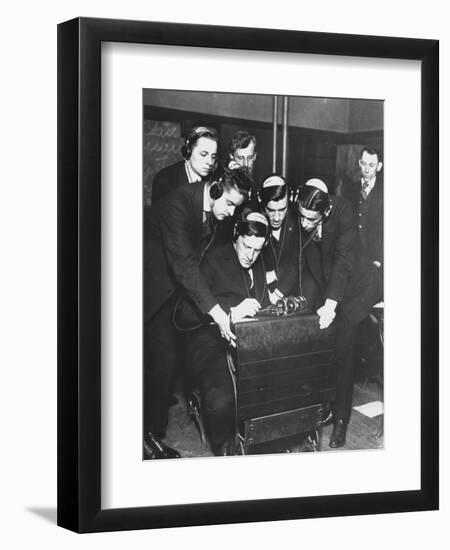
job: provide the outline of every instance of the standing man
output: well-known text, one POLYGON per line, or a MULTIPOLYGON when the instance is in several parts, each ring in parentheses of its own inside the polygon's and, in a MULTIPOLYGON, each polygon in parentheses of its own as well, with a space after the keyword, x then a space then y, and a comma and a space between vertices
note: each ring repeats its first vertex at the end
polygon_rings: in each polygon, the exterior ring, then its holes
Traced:
POLYGON ((303 291, 309 302, 318 311, 320 328, 327 328, 334 320, 337 314, 335 345, 336 367, 336 396, 333 408, 334 427, 329 443, 330 447, 335 448, 344 446, 347 428, 350 419, 353 391, 353 359, 352 361, 355 322, 353 315, 349 314, 349 308, 361 300, 361 292, 357 285, 352 284, 356 250, 358 243, 358 238, 354 212, 349 201, 343 197, 331 197, 324 182, 314 179, 308 181, 300 191, 298 200, 301 228, 301 256, 303 291))
POLYGON ((257 157, 256 146, 256 137, 245 130, 239 130, 232 136, 229 147, 229 157, 228 168, 233 169, 237 167, 246 168, 251 178, 253 176, 253 167, 257 157))
POLYGON ((298 217, 289 204, 289 193, 288 186, 283 178, 277 175, 272 175, 263 181, 258 197, 261 209, 269 220, 271 230, 268 245, 264 250, 264 256, 268 270, 268 280, 271 293, 271 300, 274 301, 284 296, 300 296, 299 261, 299 224, 298 217), (269 278, 273 268, 275 279, 269 278))
POLYGON ((320 328, 327 328, 335 319, 337 306, 341 304, 347 291, 350 278, 354 263, 354 250, 357 238, 354 215, 351 205, 348 200, 342 197, 333 197, 328 194, 327 185, 320 179, 311 179, 300 189, 298 199, 298 208, 301 227, 300 254, 302 285, 302 290, 312 308, 316 309, 319 319, 320 328))
POLYGON ((217 302, 207 282, 200 272, 200 261, 205 251, 212 243, 214 236, 222 221, 234 215, 235 209, 247 199, 251 185, 249 178, 242 170, 228 171, 214 184, 200 183, 182 186, 152 206, 146 229, 144 256, 144 428, 144 450, 147 458, 178 458, 180 453, 162 443, 168 420, 168 408, 176 360, 176 334, 173 322, 173 313, 178 294, 182 292, 203 315, 208 314, 219 328, 220 332, 229 343, 234 344, 235 336, 231 330, 229 316, 217 302))
POLYGON ((216 164, 218 145, 218 137, 214 129, 202 126, 197 126, 192 129, 186 138, 182 151, 184 159, 159 171, 155 176, 152 187, 152 204, 154 204, 166 194, 183 185, 193 183, 199 181, 205 181, 211 176, 214 171, 216 164))
POLYGON ((382 164, 379 153, 370 147, 363 147, 359 161, 361 178, 352 185, 347 195, 352 204, 357 215, 357 240, 355 250, 355 262, 347 292, 342 303, 340 323, 337 328, 337 357, 341 374, 338 374, 337 395, 334 411, 334 428, 330 443, 330 447, 342 447, 345 443, 347 427, 350 418, 352 401, 354 377, 354 359, 353 354, 355 337, 359 323, 368 316, 373 306, 383 299, 383 183, 381 175, 382 164))
MULTIPOLYGON (((355 320, 360 321, 368 315, 371 307, 383 298, 383 182, 381 171, 383 164, 379 154, 374 148, 364 146, 358 162, 362 178, 351 185, 347 195, 354 207, 358 220, 358 233, 359 237, 356 250, 354 280, 363 277, 366 281, 368 288, 364 296, 364 303, 359 306, 355 320)), ((357 304, 352 304, 354 308, 357 304)))

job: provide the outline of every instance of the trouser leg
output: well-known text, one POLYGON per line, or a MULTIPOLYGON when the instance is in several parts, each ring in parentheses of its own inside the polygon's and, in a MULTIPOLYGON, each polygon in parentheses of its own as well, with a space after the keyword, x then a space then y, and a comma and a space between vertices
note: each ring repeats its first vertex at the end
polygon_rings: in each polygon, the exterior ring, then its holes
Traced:
POLYGON ((337 320, 335 353, 336 357, 336 397, 333 409, 334 418, 342 420, 347 423, 350 420, 353 394, 354 374, 354 366, 353 353, 356 327, 351 325, 343 316, 339 316, 337 320))
POLYGON ((234 433, 235 423, 235 405, 234 390, 231 375, 228 369, 226 358, 226 343, 218 334, 217 327, 203 327, 190 335, 188 340, 189 360, 187 365, 192 383, 199 389, 203 407, 203 418, 210 446, 214 453, 218 452, 234 433))
POLYGON ((346 296, 342 305, 342 309, 336 320, 336 364, 337 368, 336 377, 336 399, 334 409, 334 416, 348 423, 351 413, 355 372, 354 349, 356 335, 361 322, 369 315, 371 308, 382 296, 382 280, 381 273, 374 266, 369 269, 361 270, 355 270, 352 276, 346 296))
POLYGON ((143 407, 144 411, 143 420, 144 434, 150 431, 162 437, 165 433, 168 421, 168 411, 177 359, 177 341, 175 329, 172 322, 173 300, 169 300, 150 321, 144 325, 144 344, 143 348, 144 354, 143 383, 144 392, 143 399, 143 407))

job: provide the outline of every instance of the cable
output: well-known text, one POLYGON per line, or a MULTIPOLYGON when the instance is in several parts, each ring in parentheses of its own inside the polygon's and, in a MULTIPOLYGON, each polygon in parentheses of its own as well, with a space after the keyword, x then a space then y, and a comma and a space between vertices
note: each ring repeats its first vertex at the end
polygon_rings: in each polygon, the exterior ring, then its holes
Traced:
POLYGON ((235 414, 233 430, 233 453, 235 453, 236 438, 240 435, 238 431, 238 404, 237 389, 235 375, 236 370, 235 370, 230 350, 226 350, 226 361, 229 373, 232 381, 234 396, 235 414))

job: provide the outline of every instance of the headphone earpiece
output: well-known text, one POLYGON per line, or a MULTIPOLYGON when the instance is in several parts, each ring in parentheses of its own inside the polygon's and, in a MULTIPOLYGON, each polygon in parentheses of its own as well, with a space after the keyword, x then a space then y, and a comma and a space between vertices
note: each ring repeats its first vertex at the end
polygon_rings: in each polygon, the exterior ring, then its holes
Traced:
POLYGON ((222 180, 220 179, 217 181, 212 183, 209 189, 209 194, 211 199, 216 200, 220 198, 223 194, 224 189, 223 188, 222 180))

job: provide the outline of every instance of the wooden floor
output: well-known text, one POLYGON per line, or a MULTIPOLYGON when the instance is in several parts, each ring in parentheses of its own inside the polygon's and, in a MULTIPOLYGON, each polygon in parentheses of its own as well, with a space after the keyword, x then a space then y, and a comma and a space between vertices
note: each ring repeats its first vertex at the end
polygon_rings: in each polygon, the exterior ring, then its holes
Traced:
MULTIPOLYGON (((180 394, 176 394, 178 402, 171 407, 169 424, 165 441, 180 452, 183 457, 194 457, 213 456, 207 444, 202 445, 199 433, 195 423, 188 417, 186 405, 180 394)), ((322 452, 362 449, 376 449, 383 448, 384 442, 382 431, 383 414, 379 415, 372 418, 353 409, 347 433, 346 445, 339 449, 331 449, 328 444, 332 429, 332 425, 324 426, 322 434, 322 452)), ((255 453, 309 452, 315 450, 305 436, 298 436, 284 440, 273 441, 264 448, 254 449, 255 453)), ((353 407, 383 400, 380 384, 370 379, 361 379, 354 385, 353 407)))

